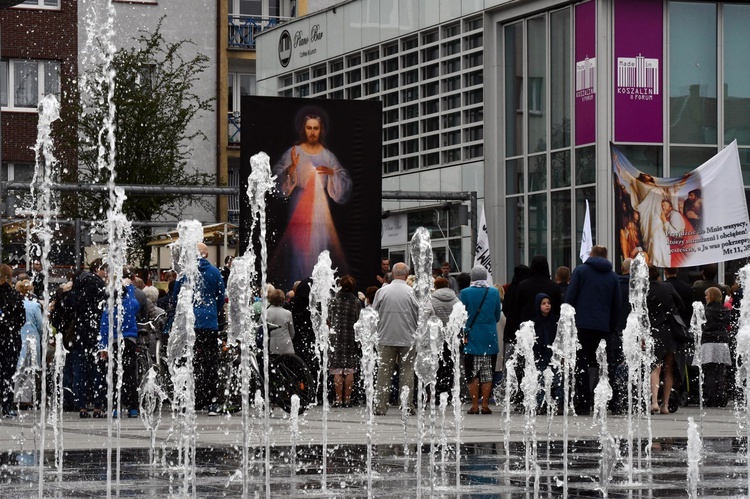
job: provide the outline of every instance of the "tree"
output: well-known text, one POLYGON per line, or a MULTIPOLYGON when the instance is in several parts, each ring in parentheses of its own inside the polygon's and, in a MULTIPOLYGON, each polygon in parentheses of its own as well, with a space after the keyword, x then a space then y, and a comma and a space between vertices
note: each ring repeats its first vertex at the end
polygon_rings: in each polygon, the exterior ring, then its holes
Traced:
MULTIPOLYGON (((116 184, 132 184, 186 186, 214 186, 215 177, 187 167, 196 140, 208 140, 201 131, 189 132, 189 123, 201 113, 211 111, 213 98, 203 99, 193 92, 193 86, 208 65, 208 57, 199 53, 188 60, 181 54, 190 41, 169 42, 161 35, 162 17, 153 33, 143 32, 135 38, 136 44, 133 48, 121 48, 114 55, 112 68, 115 72, 114 85, 116 152, 115 166, 116 184)), ((79 160, 78 181, 85 183, 100 183, 108 181, 108 172, 99 170, 97 163, 99 155, 99 136, 108 108, 109 82, 101 76, 107 74, 101 61, 84 73, 79 110, 79 160)), ((206 203, 200 196, 161 194, 157 196, 129 196, 122 208, 130 221, 151 221, 164 220, 193 203, 206 203)), ((79 217, 100 219, 108 206, 107 194, 88 194, 77 197, 79 217)), ((141 268, 149 265, 151 253, 146 243, 151 230, 144 227, 133 227, 133 258, 140 260, 141 268)))

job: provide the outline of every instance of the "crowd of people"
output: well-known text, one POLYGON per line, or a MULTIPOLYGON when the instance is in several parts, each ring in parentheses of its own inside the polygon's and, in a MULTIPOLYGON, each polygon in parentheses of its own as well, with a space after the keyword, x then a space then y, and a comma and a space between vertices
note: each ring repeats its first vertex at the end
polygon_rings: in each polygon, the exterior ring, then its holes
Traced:
MULTIPOLYGON (((577 414, 589 414, 593 404, 593 374, 597 373, 596 349, 602 339, 606 341, 610 383, 615 391, 609 408, 614 414, 626 411, 627 377, 621 337, 631 308, 628 300, 631 259, 625 258, 617 275, 604 246, 594 246, 587 260, 572 271, 560 266, 553 277, 546 256, 535 255, 528 266, 518 264, 508 285, 491 285, 485 268, 476 265, 469 273, 452 273, 448 261, 434 270, 429 312, 447 324, 455 303, 462 302, 468 312, 460 358, 456 365, 447 344, 443 345, 435 394, 429 394, 434 402, 443 391, 450 393, 457 368, 465 382, 462 399, 470 404, 468 414, 492 414, 493 387, 502 379, 505 363, 514 349, 520 325, 531 320, 535 331, 534 360, 540 373, 552 365, 552 349, 563 302, 574 307, 580 348, 576 359, 574 407, 577 414)), ((107 309, 107 266, 99 259, 75 273, 52 294, 48 310, 50 323, 68 353, 63 379, 66 410, 78 411, 81 418, 106 416, 106 362, 109 354, 122 361, 122 389, 119 402, 125 416, 138 417, 138 374, 136 367, 138 324, 149 323, 166 334, 183 282, 169 272, 167 291, 147 286, 132 267, 124 268, 120 292, 122 312, 107 309), (122 325, 110 327, 110 317, 122 317, 122 325), (122 341, 109 341, 110 330, 122 335, 122 341)), ((338 279, 339 290, 331 297, 329 315, 331 335, 328 371, 333 384, 332 407, 349 407, 362 401, 361 350, 353 329, 363 309, 369 306, 379 314, 375 415, 385 415, 392 404, 406 401, 413 412, 416 349, 414 345, 420 310, 412 288, 414 280, 406 263, 382 260, 377 284, 361 292, 354 277, 345 274, 338 279), (405 387, 413 397, 399 399, 405 387)), ((717 265, 703 266, 703 278, 691 285, 673 268, 660 269, 650 265, 647 305, 654 347, 651 412, 669 413, 671 391, 680 383, 688 352, 683 326, 690 323, 693 300, 706 304, 700 360, 719 383, 710 395, 732 393, 730 372, 733 368, 732 319, 738 309, 743 290, 716 283, 717 265)), ((38 396, 19 373, 51 361, 52 344, 46 360, 41 358, 43 311, 38 288, 40 267, 30 276, 24 273, 14 276, 12 267, 0 264, 0 325, 7 334, 0 336, 0 384, 3 416, 14 417, 18 408, 31 408, 38 396)), ((214 416, 227 409, 217 369, 227 342, 221 327, 225 323, 226 285, 231 274, 232 258, 228 257, 221 271, 208 261, 208 247, 200 243, 198 269, 201 276, 193 304, 195 323, 194 367, 196 408, 214 416)), ((320 368, 310 310, 311 278, 296 282, 291 290, 268 288, 269 351, 272 355, 293 354, 303 359, 317 381, 320 368)), ((539 393, 539 410, 561 410, 560 373, 555 373, 552 393, 558 407, 544 407, 539 393)))

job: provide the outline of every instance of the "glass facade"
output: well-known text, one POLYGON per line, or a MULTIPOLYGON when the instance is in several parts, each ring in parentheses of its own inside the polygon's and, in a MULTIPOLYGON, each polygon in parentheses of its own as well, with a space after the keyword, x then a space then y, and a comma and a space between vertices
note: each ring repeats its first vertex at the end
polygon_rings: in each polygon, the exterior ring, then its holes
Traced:
POLYGON ((563 265, 570 267, 574 264, 575 232, 581 231, 577 214, 578 202, 588 197, 593 209, 596 183, 595 146, 573 148, 571 134, 573 119, 573 82, 572 7, 565 7, 502 26, 503 87, 500 100, 504 103, 506 227, 506 271, 509 280, 516 265, 529 262, 535 254, 547 255, 552 270, 563 265), (576 213, 571 201, 576 196, 576 213))
MULTIPOLYGON (((573 6, 568 6, 499 24, 499 54, 502 69, 498 99, 502 104, 504 138, 500 162, 506 168, 503 175, 506 212, 505 244, 507 257, 505 271, 509 280, 515 265, 529 262, 536 253, 547 256, 553 271, 558 265, 574 266, 578 261, 577 252, 587 200, 590 206, 595 241, 597 183, 607 179, 597 177, 597 148, 594 144, 581 147, 572 145, 571 133, 576 119, 572 104, 573 6)), ((694 169, 736 139, 740 148, 740 157, 745 185, 750 183, 750 53, 746 49, 750 44, 750 4, 695 1, 670 1, 665 4, 665 80, 669 101, 665 109, 665 138, 662 144, 616 144, 637 169, 656 176, 680 176, 694 169)), ((600 134, 608 128, 599 122, 596 130, 600 134)), ((606 105, 606 99, 599 99, 597 106, 606 105)), ((611 222, 599 220, 605 228, 611 222)), ((611 6, 598 3, 597 9, 611 6)))
POLYGON ((278 76, 278 96, 291 96, 339 99, 376 99, 383 101, 383 175, 420 169, 483 159, 483 107, 484 103, 483 34, 482 17, 475 16, 427 29, 396 41, 390 41, 328 60, 325 64, 278 76))

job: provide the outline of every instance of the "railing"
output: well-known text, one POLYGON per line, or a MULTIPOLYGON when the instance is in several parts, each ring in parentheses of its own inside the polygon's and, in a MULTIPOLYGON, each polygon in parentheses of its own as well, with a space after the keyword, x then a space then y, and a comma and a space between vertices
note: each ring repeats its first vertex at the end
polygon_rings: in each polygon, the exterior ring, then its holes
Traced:
POLYGON ((235 111, 236 112, 228 112, 228 141, 229 145, 239 145, 241 141, 241 118, 239 112, 235 111))
POLYGON ((293 19, 288 17, 267 17, 232 14, 229 19, 228 44, 229 48, 252 49, 256 49, 256 42, 255 38, 257 34, 266 29, 271 28, 289 21, 293 19))

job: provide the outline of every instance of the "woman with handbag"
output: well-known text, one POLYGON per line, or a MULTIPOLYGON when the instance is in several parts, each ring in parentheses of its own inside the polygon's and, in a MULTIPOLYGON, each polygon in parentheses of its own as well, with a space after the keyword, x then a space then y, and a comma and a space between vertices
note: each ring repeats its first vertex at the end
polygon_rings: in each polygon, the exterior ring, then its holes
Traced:
POLYGON ((711 407, 724 407, 728 401, 726 373, 727 367, 733 365, 729 347, 729 328, 731 311, 723 306, 723 293, 718 287, 709 287, 704 293, 706 303, 705 310, 706 321, 702 328, 700 359, 704 376, 701 392, 705 405, 711 407))
POLYGON ((492 414, 488 405, 491 393, 496 357, 499 351, 496 326, 500 318, 501 309, 499 291, 487 283, 487 270, 481 266, 475 266, 471 271, 471 285, 460 293, 460 299, 467 309, 468 315, 465 331, 465 369, 468 387, 472 400, 472 406, 467 414, 480 414, 479 399, 481 390, 482 403, 481 414, 492 414))
POLYGON ((671 316, 675 313, 680 314, 684 312, 684 304, 672 285, 668 283, 659 282, 659 268, 649 264, 649 290, 647 298, 647 307, 651 328, 651 332, 654 342, 654 353, 655 363, 651 373, 651 414, 669 414, 669 400, 674 382, 674 374, 675 356, 681 346, 678 341, 673 330, 675 327, 671 316), (664 373, 664 378, 662 402, 660 406, 658 399, 662 369, 664 373))

